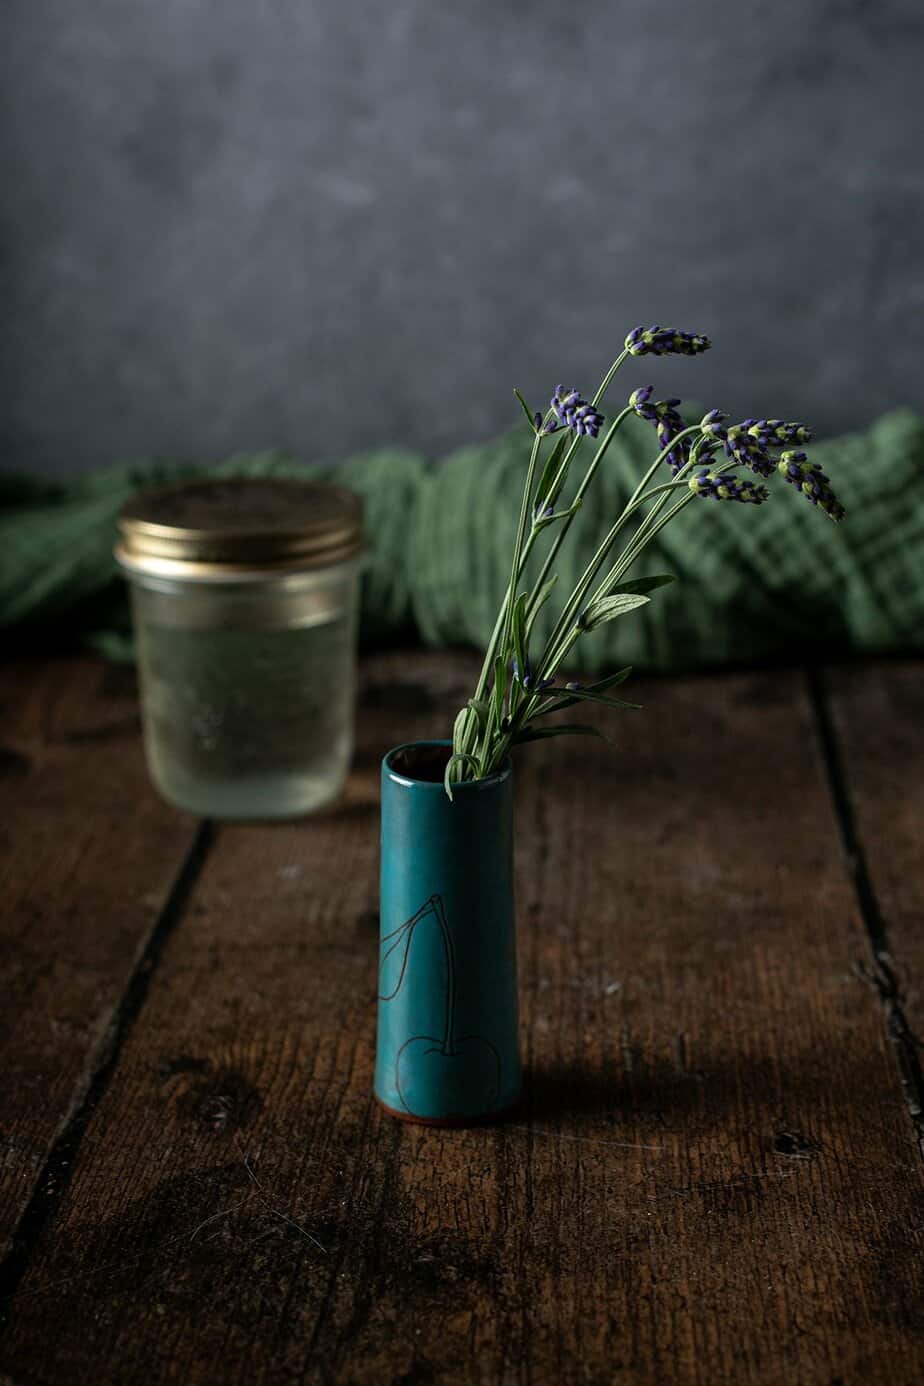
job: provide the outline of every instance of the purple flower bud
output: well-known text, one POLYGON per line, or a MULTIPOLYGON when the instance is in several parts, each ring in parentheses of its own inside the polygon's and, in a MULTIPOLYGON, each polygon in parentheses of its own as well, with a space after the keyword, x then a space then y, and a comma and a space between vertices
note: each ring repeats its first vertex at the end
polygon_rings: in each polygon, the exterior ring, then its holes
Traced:
MULTIPOLYGON (((629 404, 639 416, 655 425, 660 451, 668 448, 674 439, 685 427, 683 420, 675 407, 682 401, 675 397, 662 401, 650 402, 654 387, 648 386, 636 390, 629 398, 629 404)), ((664 458, 673 474, 688 460, 690 439, 682 439, 664 458)))
POLYGON ((625 338, 625 348, 630 354, 638 356, 648 354, 660 355, 669 354, 695 355, 707 350, 711 344, 708 338, 702 335, 661 328, 658 324, 647 328, 636 327, 625 338))
POLYGON ((769 498, 768 487, 748 481, 739 481, 737 477, 709 470, 703 468, 690 478, 689 488, 697 496, 722 500, 732 500, 744 503, 761 504, 769 498))
POLYGON ((787 422, 779 419, 747 420, 746 423, 749 433, 763 446, 783 447, 794 444, 804 444, 812 439, 812 430, 801 423, 787 422))
POLYGON ((517 660, 513 658, 512 665, 513 678, 519 681, 524 691, 528 691, 532 689, 534 684, 531 667, 527 657, 523 671, 519 671, 517 660))
POLYGON ((700 427, 704 435, 713 437, 725 441, 726 431, 723 425, 728 415, 718 409, 710 409, 700 422, 700 427))
POLYGON ((813 505, 820 506, 831 519, 837 522, 843 519, 846 514, 845 508, 834 495, 829 479, 819 464, 809 462, 805 453, 796 451, 786 451, 781 454, 777 468, 786 481, 798 487, 813 505))
POLYGON ((756 421, 752 420, 746 420, 725 430, 724 443, 726 455, 740 465, 746 466, 762 477, 768 477, 774 469, 775 463, 767 450, 750 432, 756 421))
POLYGON ((628 404, 636 413, 639 417, 649 420, 655 420, 657 416, 655 409, 649 403, 654 391, 654 385, 649 385, 637 388, 628 398, 628 404))
POLYGON ((597 436, 605 417, 590 404, 574 389, 566 391, 560 384, 551 400, 551 406, 556 416, 562 425, 573 429, 580 435, 597 436))

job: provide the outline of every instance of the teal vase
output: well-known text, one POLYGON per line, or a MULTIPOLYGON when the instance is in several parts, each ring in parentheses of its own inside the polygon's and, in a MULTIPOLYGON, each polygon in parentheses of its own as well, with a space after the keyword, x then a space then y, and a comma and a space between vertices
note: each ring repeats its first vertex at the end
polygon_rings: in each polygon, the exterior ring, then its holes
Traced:
POLYGON ((456 785, 450 802, 441 780, 450 742, 422 742, 393 749, 382 762, 380 942, 375 1096, 395 1116, 422 1123, 460 1125, 494 1118, 517 1103, 521 1090, 513 885, 513 788, 510 764, 489 779, 456 785))

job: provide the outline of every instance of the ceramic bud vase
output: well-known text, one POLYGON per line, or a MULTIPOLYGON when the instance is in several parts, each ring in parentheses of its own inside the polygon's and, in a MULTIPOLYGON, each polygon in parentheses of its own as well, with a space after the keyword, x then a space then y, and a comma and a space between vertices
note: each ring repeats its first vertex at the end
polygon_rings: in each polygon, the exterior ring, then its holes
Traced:
POLYGON ((443 787, 443 772, 450 749, 449 742, 421 742, 393 749, 382 763, 380 956, 375 1096, 395 1116, 420 1123, 462 1125, 495 1117, 517 1102, 521 1091, 513 890, 513 792, 510 765, 489 779, 455 785, 451 801, 443 787))

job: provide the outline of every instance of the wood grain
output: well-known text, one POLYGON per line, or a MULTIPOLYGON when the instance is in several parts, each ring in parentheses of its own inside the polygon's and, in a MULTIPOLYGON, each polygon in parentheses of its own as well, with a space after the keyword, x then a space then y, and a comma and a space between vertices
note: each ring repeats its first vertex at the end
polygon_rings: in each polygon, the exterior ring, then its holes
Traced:
POLYGON ((441 1132, 390 1121, 371 1102, 376 975, 377 761, 395 741, 442 731, 474 673, 466 659, 383 657, 367 665, 358 762, 342 805, 301 825, 223 827, 87 1129, 54 1222, 44 1230, 14 1304, 0 1369, 34 1383, 492 1383, 913 1383, 924 1373, 920 1207, 922 1169, 875 994, 858 973, 868 949, 840 846, 803 680, 790 674, 650 683, 640 719, 607 720, 622 748, 615 759, 582 741, 528 748, 518 764, 519 912, 528 1097, 522 1112, 500 1127, 441 1132))
MULTIPOLYGON (((90 659, 57 662, 17 661, 0 670, 0 958, 4 1001, 0 1011, 0 1072, 3 1078, 0 1112, 0 1258, 9 1244, 54 1142, 79 1107, 105 1053, 117 1008, 195 834, 196 824, 173 813, 154 796, 144 771, 133 676, 90 659)), ((53 1194, 56 1174, 50 1173, 47 1194, 53 1194)))

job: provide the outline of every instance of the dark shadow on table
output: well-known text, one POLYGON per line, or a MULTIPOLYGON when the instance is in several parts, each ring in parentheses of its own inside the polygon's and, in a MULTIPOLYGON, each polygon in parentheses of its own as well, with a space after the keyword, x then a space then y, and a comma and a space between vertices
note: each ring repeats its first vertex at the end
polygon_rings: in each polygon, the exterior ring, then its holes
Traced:
MULTIPOLYGON (((809 1050, 790 1059, 784 1067, 776 1055, 749 1055, 701 1066, 635 1058, 630 1069, 616 1059, 601 1067, 562 1063, 535 1068, 525 1074, 522 1117, 534 1124, 568 1129, 572 1134, 614 1134, 631 1130, 634 1139, 654 1139, 671 1131, 693 1138, 727 1124, 755 1123, 760 1143, 779 1154, 814 1155, 825 1143, 823 1124, 837 1122, 851 1105, 851 1091, 864 1092, 879 1079, 882 1065, 875 1055, 869 1057, 870 1075, 862 1072, 863 1063, 852 1065, 850 1089, 838 1094, 820 1090, 818 1052, 809 1050)), ((853 1121, 863 1116, 854 1112, 853 1121)))

